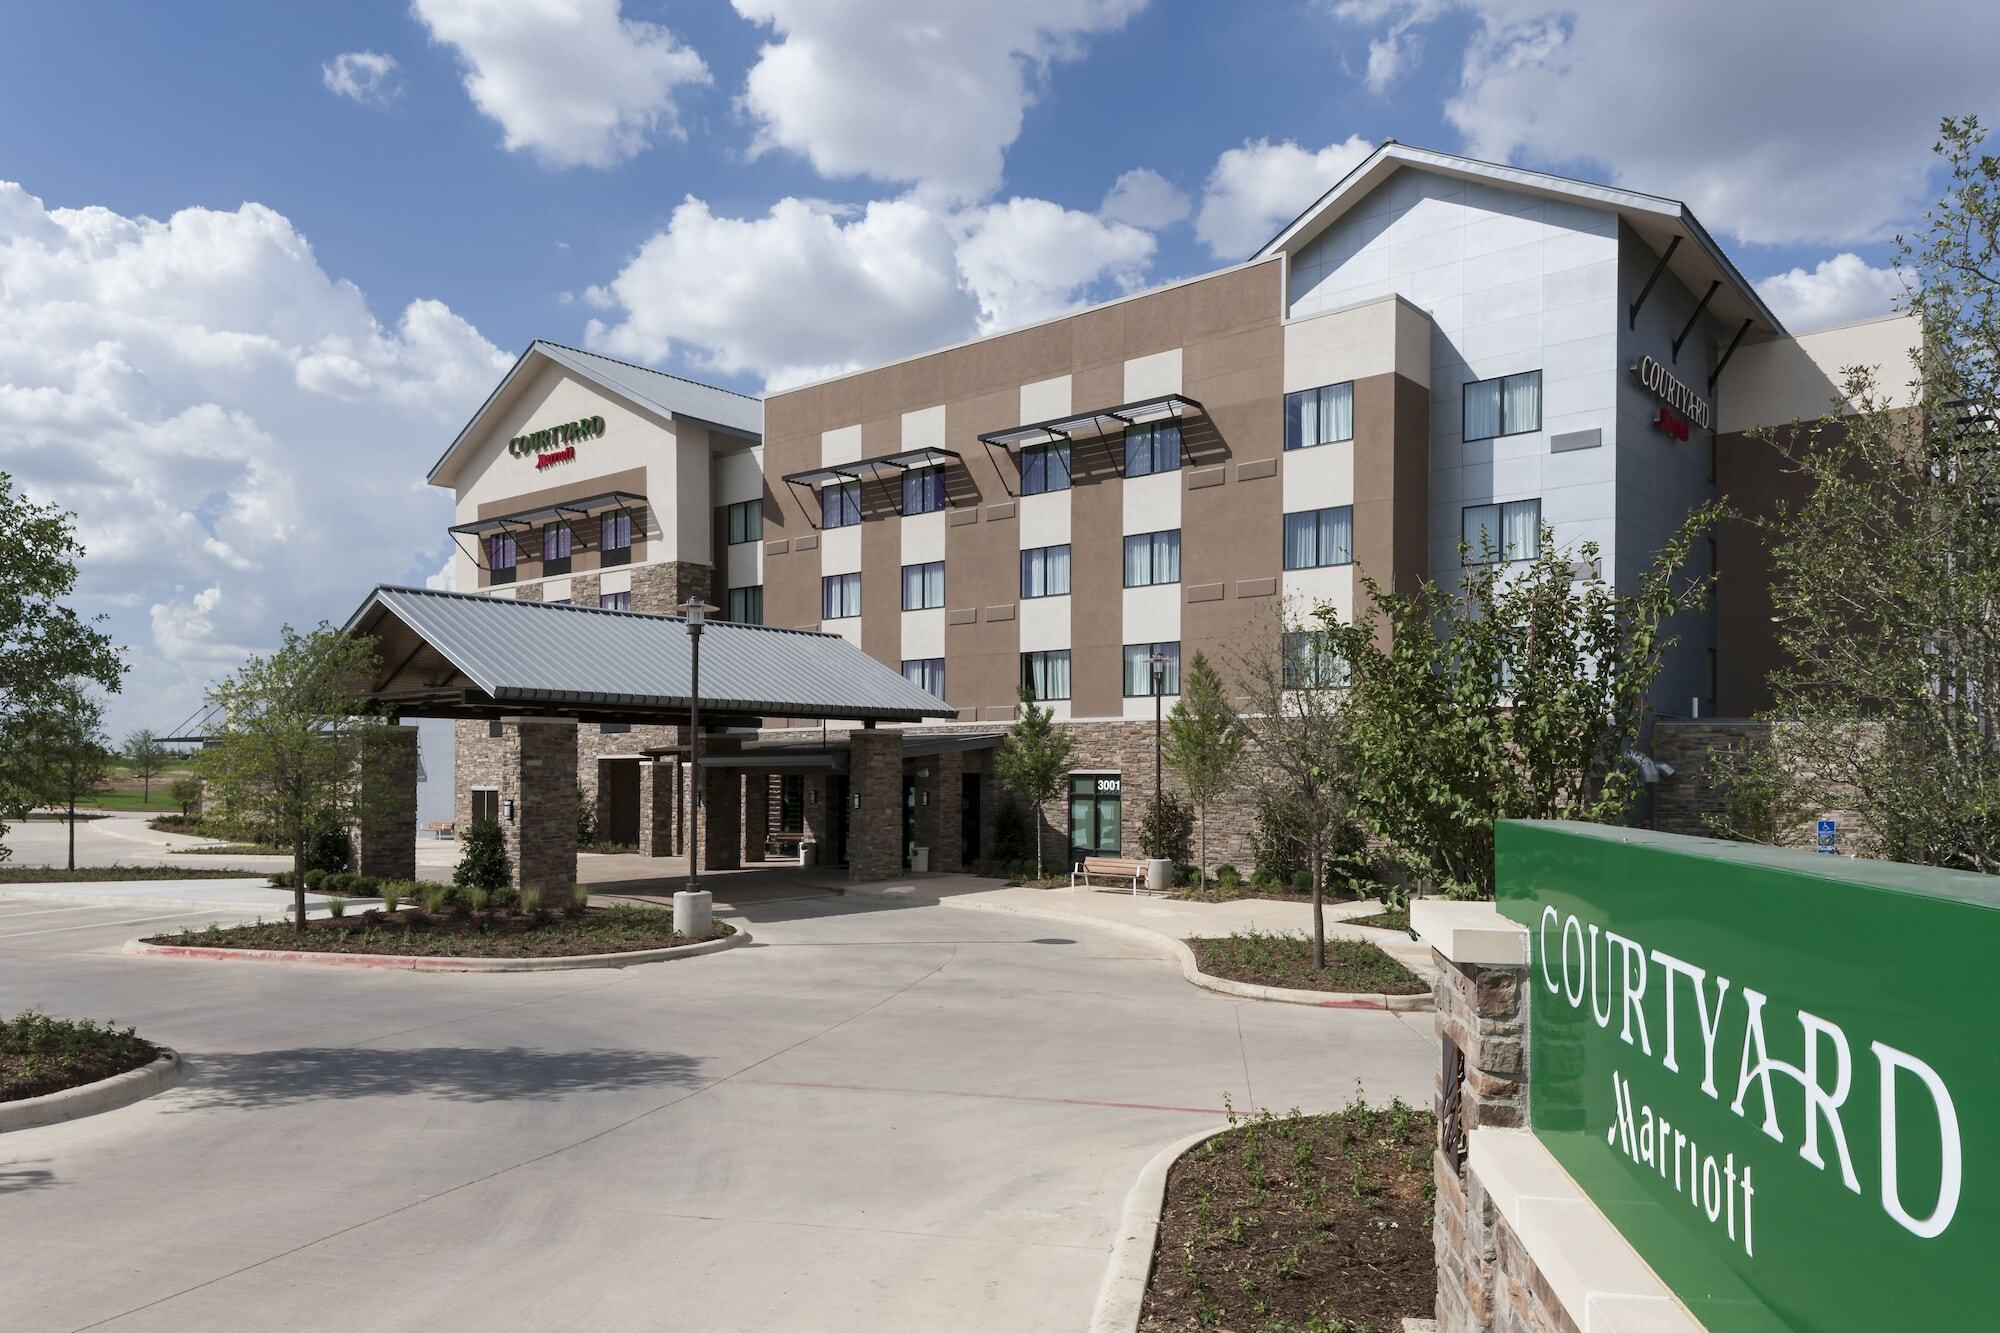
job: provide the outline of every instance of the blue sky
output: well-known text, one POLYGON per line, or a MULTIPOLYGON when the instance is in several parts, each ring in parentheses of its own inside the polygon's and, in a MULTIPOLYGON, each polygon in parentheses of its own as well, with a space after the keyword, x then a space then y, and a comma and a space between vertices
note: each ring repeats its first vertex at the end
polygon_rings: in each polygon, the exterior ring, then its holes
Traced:
POLYGON ((1884 312, 1895 289, 1890 238, 1932 193, 1927 154, 1940 114, 1996 110, 1985 54, 2000 46, 2000 21, 1987 6, 1912 0, 1892 30, 1860 4, 1546 4, 1535 0, 1016 0, 1005 6, 889 0, 443 0, 151 5, 73 2, 9 8, 0 30, 0 260, 0 463, 32 493, 76 509, 89 547, 83 593, 131 650, 133 675, 113 725, 170 724, 192 708, 206 682, 273 638, 277 624, 342 618, 372 582, 432 578, 443 563, 444 499, 420 486, 424 469, 520 348, 536 336, 590 346, 751 392, 1021 322, 1239 259, 1385 136, 1686 198, 1794 328, 1884 312))

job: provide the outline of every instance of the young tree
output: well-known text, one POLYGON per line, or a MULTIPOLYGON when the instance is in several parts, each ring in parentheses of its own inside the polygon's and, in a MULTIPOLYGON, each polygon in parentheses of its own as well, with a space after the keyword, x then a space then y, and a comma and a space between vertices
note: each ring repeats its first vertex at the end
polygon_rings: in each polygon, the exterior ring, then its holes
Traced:
POLYGON ((285 625, 280 648, 268 657, 254 657, 208 692, 218 718, 198 759, 208 808, 258 822, 274 840, 292 846, 295 925, 305 928, 304 875, 307 840, 319 829, 351 823, 361 812, 357 760, 364 731, 382 720, 368 715, 360 693, 377 662, 373 641, 346 636, 323 623, 307 635, 285 625))
POLYGON ((1899 240, 1899 267, 1920 333, 1907 394, 1889 392, 1866 370, 1849 371, 1825 417, 1760 433, 1796 476, 1803 497, 1755 521, 1773 560, 1772 600, 1778 641, 1788 664, 1772 675, 1771 740, 1716 763, 1716 781, 1737 811, 1762 811, 1725 832, 1788 841, 1801 816, 1846 808, 1861 816, 1859 846, 1873 856, 1988 873, 2000 872, 2000 638, 1993 633, 2000 600, 2000 541, 1995 541, 1994 508, 2000 485, 2000 158, 1981 152, 1985 129, 1969 117, 1945 120, 1935 150, 1949 171, 1949 184, 1920 237, 1899 240))
MULTIPOLYGON (((74 536, 74 515, 31 502, 16 493, 9 475, 0 471, 0 837, 5 835, 5 819, 18 818, 39 801, 32 751, 25 743, 41 719, 60 706, 56 688, 65 681, 90 682, 107 691, 117 691, 124 668, 109 637, 62 603, 73 593, 83 549, 74 536)), ((0 844, 0 861, 10 853, 0 844)))
POLYGON ((1561 550, 1544 524, 1534 557, 1510 563, 1464 549, 1468 563, 1455 591, 1426 580, 1408 595, 1385 592, 1373 579, 1362 579, 1367 604, 1353 622, 1343 623, 1325 606, 1316 612, 1332 651, 1345 665, 1356 813, 1393 860, 1413 876, 1457 896, 1492 897, 1494 820, 1528 818, 1620 822, 1643 787, 1636 749, 1649 717, 1648 695, 1675 638, 1664 631, 1673 615, 1701 606, 1713 575, 1687 579, 1680 574, 1693 543, 1715 520, 1712 509, 1699 508, 1660 550, 1632 593, 1619 593, 1595 575, 1599 552, 1592 542, 1561 550))
POLYGON ((1073 746, 1073 738, 1053 725, 1052 710, 1036 705, 1032 692, 1025 685, 1020 689, 1021 714, 997 753, 996 762, 1001 785, 1027 802, 1035 834, 1036 879, 1043 878, 1043 805, 1062 796, 1073 746))
POLYGON ((75 870, 76 804, 98 790, 109 775, 112 757, 102 725, 104 708, 80 680, 58 682, 47 691, 46 702, 28 725, 26 744, 33 781, 43 804, 65 806, 68 820, 68 868, 75 870))
POLYGON ((1328 870, 1338 864, 1350 823, 1346 745, 1338 660, 1328 652, 1325 631, 1309 626, 1288 606, 1239 655, 1239 687, 1245 705, 1239 721, 1247 741, 1249 782, 1268 831, 1294 848, 1310 874, 1315 969, 1325 967, 1324 890, 1328 870))
POLYGON ((150 729, 141 729, 130 734, 123 745, 121 753, 131 773, 142 781, 142 804, 150 804, 150 780, 164 771, 171 759, 171 753, 150 729))
POLYGON ((1242 760, 1244 736, 1236 710, 1230 702, 1220 676, 1199 651, 1182 677, 1180 697, 1168 719, 1166 740, 1163 749, 1164 762, 1176 772, 1196 810, 1199 823, 1199 866, 1205 883, 1207 876, 1206 831, 1210 804, 1230 788, 1242 760))

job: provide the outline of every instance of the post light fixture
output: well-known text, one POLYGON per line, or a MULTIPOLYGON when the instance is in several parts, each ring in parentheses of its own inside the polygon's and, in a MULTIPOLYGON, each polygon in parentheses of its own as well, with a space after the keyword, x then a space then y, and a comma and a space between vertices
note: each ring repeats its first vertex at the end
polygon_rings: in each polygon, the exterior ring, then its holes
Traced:
MULTIPOLYGON (((1163 788, 1162 777, 1162 707, 1165 670, 1171 659, 1155 648, 1146 659, 1151 669, 1152 692, 1155 700, 1155 782, 1154 836, 1156 840, 1164 836, 1162 821, 1163 788)), ((1164 849, 1156 842, 1156 850, 1164 849)))
POLYGON ((690 800, 691 816, 688 840, 689 870, 688 892, 699 892, 700 840, 704 782, 699 768, 701 735, 699 663, 701 636, 705 616, 718 610, 697 596, 690 596, 689 600, 675 608, 683 615, 691 642, 691 660, 689 726, 690 769, 692 788, 690 800))

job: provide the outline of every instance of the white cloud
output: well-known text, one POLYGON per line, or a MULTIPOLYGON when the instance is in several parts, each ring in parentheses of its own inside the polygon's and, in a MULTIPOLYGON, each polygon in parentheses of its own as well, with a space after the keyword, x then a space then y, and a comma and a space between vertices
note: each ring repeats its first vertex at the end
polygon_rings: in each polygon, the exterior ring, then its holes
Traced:
POLYGON ((1418 57, 1422 46, 1421 39, 1413 30, 1448 9, 1452 0, 1338 0, 1329 7, 1335 16, 1350 24, 1369 26, 1384 25, 1380 36, 1369 42, 1364 82, 1367 89, 1378 96, 1387 94, 1418 57))
POLYGON ((1191 209, 1188 196, 1159 173, 1149 168, 1138 168, 1122 173, 1107 193, 1099 209, 1099 214, 1108 220, 1148 229, 1158 229, 1186 219, 1191 209))
POLYGON ((79 590, 84 610, 108 612, 111 632, 132 649, 133 675, 113 706, 113 729, 172 726, 194 709, 205 683, 237 664, 247 646, 270 646, 279 623, 343 618, 372 583, 417 578, 441 557, 447 499, 413 484, 510 362, 472 327, 437 301, 413 301, 391 327, 377 321, 357 287, 329 277, 286 217, 255 203, 227 212, 190 208, 161 221, 94 208, 50 209, 14 183, 0 187, 0 439, 8 440, 4 465, 31 494, 76 512, 87 551, 79 590))
POLYGON ((732 0, 741 15, 776 32, 748 74, 742 104, 759 126, 759 149, 778 148, 802 154, 823 177, 865 176, 886 182, 920 184, 960 201, 982 198, 1001 183, 1003 152, 1015 141, 1038 82, 1053 63, 1078 57, 1089 34, 1116 30, 1145 5, 1145 0, 1029 0, 941 5, 934 0, 854 0, 836 5, 817 0, 732 0))
POLYGON ((507 149, 530 152, 546 165, 609 167, 642 151, 656 133, 681 134, 674 96, 681 87, 708 84, 711 75, 701 57, 659 24, 622 17, 619 0, 412 0, 412 9, 436 41, 452 47, 466 68, 464 86, 477 108, 502 126, 507 149))
POLYGON ((1039 200, 1019 199, 957 212, 908 196, 856 209, 787 197, 758 218, 718 218, 704 201, 689 197, 613 281, 584 295, 595 304, 616 305, 618 319, 590 323, 587 341, 595 349, 640 361, 662 361, 677 350, 712 373, 760 376, 769 388, 780 388, 956 342, 976 334, 1042 318, 1094 297, 1126 291, 1140 279, 1153 253, 1153 238, 1141 231, 1039 200))
POLYGON ((1261 138, 1222 153, 1210 175, 1195 223, 1196 236, 1216 255, 1234 260, 1246 258, 1373 151, 1376 146, 1357 135, 1312 152, 1291 141, 1274 144, 1261 138))
POLYGON ((342 53, 322 68, 323 84, 331 92, 362 104, 384 105, 401 90, 395 79, 398 63, 393 56, 378 52, 358 51, 342 53))
POLYGON ((1756 282, 1758 292, 1791 332, 1798 333, 1888 314, 1905 294, 1904 278, 1894 267, 1873 267, 1849 251, 1819 262, 1811 271, 1799 266, 1756 282))
MULTIPOLYGON (((1799 6, 1722 0, 1682 0, 1667 23, 1658 8, 1636 4, 1552 4, 1547 0, 1455 0, 1475 22, 1459 83, 1444 109, 1473 155, 1572 172, 1587 171, 1633 189, 1684 199, 1710 226, 1752 243, 1846 243, 1883 238, 1930 200, 1928 150, 1942 113, 1970 111, 1989 118, 2000 106, 1990 53, 2000 48, 2000 6, 1918 0, 1899 6, 1891 22, 1878 7, 1854 4, 1799 6)), ((1448 8, 1441 0, 1366 0, 1334 11, 1351 22, 1382 26, 1387 37, 1448 8)))

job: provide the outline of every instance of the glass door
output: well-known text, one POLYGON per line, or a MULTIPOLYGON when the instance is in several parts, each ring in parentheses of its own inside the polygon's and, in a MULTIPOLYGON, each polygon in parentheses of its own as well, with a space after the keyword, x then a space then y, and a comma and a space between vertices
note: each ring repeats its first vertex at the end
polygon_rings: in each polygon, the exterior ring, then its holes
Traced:
POLYGON ((1072 865, 1090 856, 1120 856, 1122 851, 1121 778, 1116 774, 1076 774, 1070 778, 1070 837, 1072 865))

